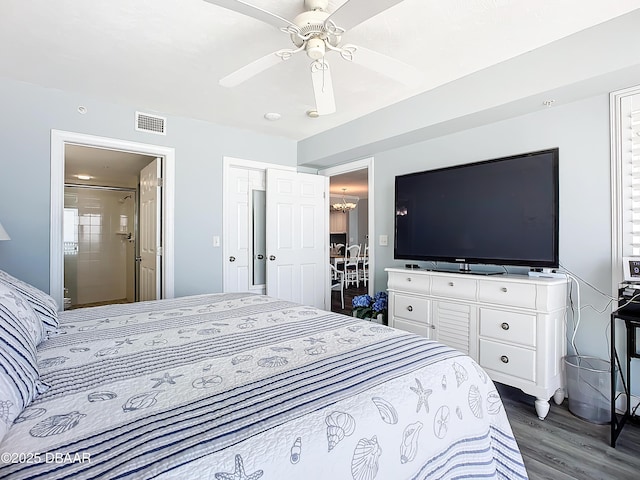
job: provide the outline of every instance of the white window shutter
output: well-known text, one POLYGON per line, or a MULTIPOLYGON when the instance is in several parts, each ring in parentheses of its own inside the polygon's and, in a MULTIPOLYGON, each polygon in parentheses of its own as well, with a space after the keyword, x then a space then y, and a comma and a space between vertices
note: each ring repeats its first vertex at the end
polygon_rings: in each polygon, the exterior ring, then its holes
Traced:
POLYGON ((623 113, 624 121, 622 132, 622 150, 628 152, 629 161, 623 170, 623 197, 626 204, 622 206, 626 216, 623 223, 624 236, 623 255, 640 256, 640 110, 634 110, 630 109, 623 113))

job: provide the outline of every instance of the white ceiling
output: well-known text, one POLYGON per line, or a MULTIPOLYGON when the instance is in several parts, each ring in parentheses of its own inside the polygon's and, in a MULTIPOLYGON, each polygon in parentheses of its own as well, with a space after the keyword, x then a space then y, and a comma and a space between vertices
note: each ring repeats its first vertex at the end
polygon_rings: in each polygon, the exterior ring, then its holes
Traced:
POLYGON ((137 188, 139 181, 139 172, 156 157, 78 145, 65 145, 65 184, 78 184, 120 187, 137 188), (89 180, 77 179, 78 174, 92 176, 89 180))
MULTIPOLYGON (((0 11, 0 76, 17 80, 125 104, 150 113, 176 115, 301 140, 377 110, 629 12, 640 7, 640 0, 406 0, 357 26, 343 35, 343 43, 352 43, 389 55, 418 68, 424 76, 418 86, 409 87, 346 61, 331 51, 326 57, 331 66, 337 107, 337 113, 310 120, 304 113, 314 107, 308 57, 302 52, 230 90, 218 85, 218 80, 248 63, 274 51, 292 46, 288 36, 273 26, 200 0, 1 0, 0 11), (283 118, 273 123, 262 118, 266 112, 279 112, 283 118)), ((245 0, 290 20, 303 10, 303 0, 245 0)), ((329 0, 329 12, 340 6, 346 0, 329 0)), ((572 68, 568 63, 554 68, 572 68)))

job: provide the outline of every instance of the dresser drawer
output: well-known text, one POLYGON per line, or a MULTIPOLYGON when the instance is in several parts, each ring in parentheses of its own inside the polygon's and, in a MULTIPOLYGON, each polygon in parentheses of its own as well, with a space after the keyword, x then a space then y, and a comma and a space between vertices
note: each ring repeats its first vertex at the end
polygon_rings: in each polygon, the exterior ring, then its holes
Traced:
POLYGON ((405 292, 416 293, 424 295, 429 294, 430 278, 428 275, 407 271, 406 273, 402 272, 389 272, 388 283, 388 290, 399 290, 405 292))
POLYGON ((470 300, 475 300, 476 296, 477 281, 475 280, 461 277, 460 278, 450 277, 434 277, 432 280, 432 294, 449 298, 454 298, 470 300))
POLYGON ((515 313, 506 311, 485 308, 480 307, 480 336, 487 337, 510 343, 515 343, 535 347, 536 343, 536 314, 515 313))
POLYGON ((481 302, 485 302, 509 306, 513 306, 525 308, 536 308, 536 285, 511 282, 490 281, 481 283, 479 287, 478 297, 481 302))
POLYGON ((427 299, 413 296, 393 293, 393 313, 394 317, 398 317, 424 323, 428 322, 429 318, 429 300, 427 299))
POLYGON ((524 348, 491 341, 484 339, 480 339, 479 346, 479 363, 484 368, 529 381, 535 381, 535 351, 524 348))
POLYGON ((415 322, 396 317, 394 317, 392 327, 413 333, 427 338, 428 339, 432 339, 434 334, 434 328, 431 324, 424 322, 415 322))

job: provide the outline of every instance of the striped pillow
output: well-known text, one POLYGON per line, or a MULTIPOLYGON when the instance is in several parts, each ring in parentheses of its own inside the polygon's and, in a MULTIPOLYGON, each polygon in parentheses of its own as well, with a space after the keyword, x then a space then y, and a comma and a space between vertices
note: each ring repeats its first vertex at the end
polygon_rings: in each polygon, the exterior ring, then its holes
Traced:
POLYGON ((44 392, 48 387, 39 380, 39 373, 37 368, 36 347, 34 339, 25 319, 32 317, 30 322, 39 322, 34 311, 26 301, 20 301, 13 289, 4 284, 0 283, 0 440, 5 435, 13 421, 33 400, 40 393, 44 392))
POLYGON ((32 341, 34 346, 37 346, 46 336, 42 322, 25 297, 12 287, 8 285, 5 285, 0 282, 0 287, 2 287, 4 294, 3 304, 6 309, 11 311, 13 315, 20 323, 20 325, 24 327, 32 341))
POLYGON ((42 322, 45 336, 50 334, 59 332, 59 324, 57 312, 58 307, 54 299, 46 293, 27 283, 20 280, 1 270, 0 271, 0 284, 8 285, 17 291, 27 300, 42 322))

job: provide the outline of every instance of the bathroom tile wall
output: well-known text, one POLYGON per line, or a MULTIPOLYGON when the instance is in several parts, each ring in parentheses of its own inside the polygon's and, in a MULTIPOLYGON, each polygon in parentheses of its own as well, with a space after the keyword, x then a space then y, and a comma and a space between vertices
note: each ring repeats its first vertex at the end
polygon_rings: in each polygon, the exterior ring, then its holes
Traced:
POLYGON ((75 218, 73 229, 65 228, 66 235, 74 234, 75 239, 65 238, 65 283, 72 306, 111 301, 133 300, 134 241, 135 237, 134 220, 135 205, 134 196, 129 192, 115 190, 72 187, 65 187, 65 208, 70 214, 64 218, 75 218), (75 252, 69 246, 72 241, 76 241, 75 252))

